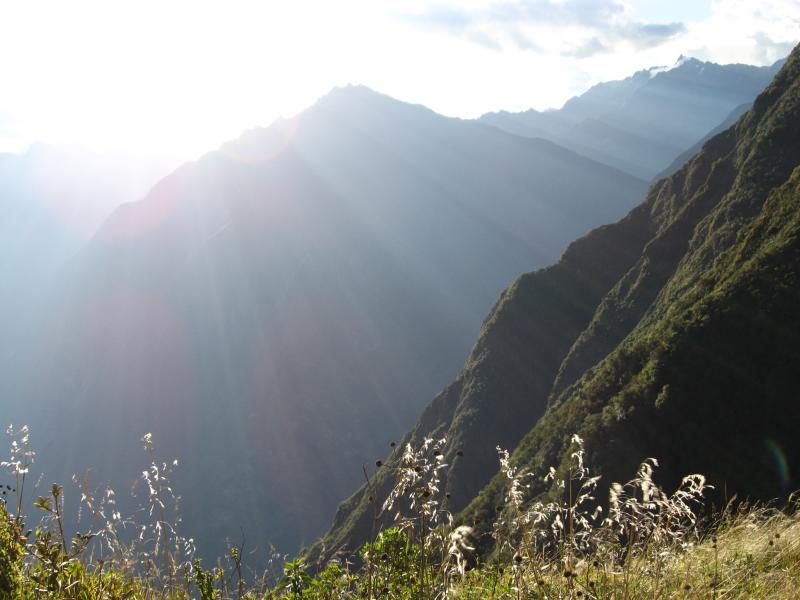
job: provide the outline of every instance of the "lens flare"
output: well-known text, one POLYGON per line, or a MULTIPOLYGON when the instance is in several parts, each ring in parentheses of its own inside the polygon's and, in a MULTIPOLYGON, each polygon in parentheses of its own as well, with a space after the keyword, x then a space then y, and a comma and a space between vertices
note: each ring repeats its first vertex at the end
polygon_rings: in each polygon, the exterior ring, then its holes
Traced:
POLYGON ((772 459, 775 469, 780 478, 783 491, 787 491, 791 482, 791 477, 787 457, 780 445, 772 439, 766 438, 765 443, 766 447, 769 454, 772 459))

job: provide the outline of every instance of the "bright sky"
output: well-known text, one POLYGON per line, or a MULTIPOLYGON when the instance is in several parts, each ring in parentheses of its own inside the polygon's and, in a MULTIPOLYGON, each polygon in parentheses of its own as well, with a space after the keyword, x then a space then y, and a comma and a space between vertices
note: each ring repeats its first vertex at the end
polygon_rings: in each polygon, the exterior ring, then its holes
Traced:
POLYGON ((473 1, 379 0, 204 1, 200 0, 0 0, 0 151, 20 151, 35 141, 78 144, 93 148, 155 153, 190 159, 236 136, 243 130, 295 114, 336 85, 359 82, 396 98, 422 104, 450 116, 474 117, 488 111, 555 107, 597 82, 625 77, 640 68, 673 64, 680 54, 721 62, 770 63, 786 54, 800 38, 800 0, 477 0, 473 1))

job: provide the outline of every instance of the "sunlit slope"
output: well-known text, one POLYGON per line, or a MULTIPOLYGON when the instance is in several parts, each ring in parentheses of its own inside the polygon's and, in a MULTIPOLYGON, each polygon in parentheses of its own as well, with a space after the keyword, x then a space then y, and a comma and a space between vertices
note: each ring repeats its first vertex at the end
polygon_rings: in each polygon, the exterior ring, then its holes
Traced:
MULTIPOLYGON (((514 463, 537 472, 564 460, 568 441, 574 432, 588 440, 589 462, 609 481, 623 480, 643 456, 658 456, 669 487, 685 472, 706 472, 721 498, 738 493, 764 499, 779 496, 798 484, 782 465, 796 463, 800 455, 796 434, 800 371, 798 306, 800 290, 800 49, 796 51, 754 106, 734 127, 712 139, 676 174, 652 186, 644 202, 618 223, 597 229, 572 244, 557 265, 521 276, 506 290, 488 316, 470 358, 454 382, 429 405, 407 440, 446 435, 447 484, 452 510, 481 528, 492 522, 496 505, 502 504, 502 477, 496 476, 495 444, 516 449, 514 463)), ((342 504, 324 543, 325 550, 357 548, 373 526, 368 490, 364 487, 342 504)), ((380 499, 391 482, 390 468, 377 471, 373 485, 380 499)), ((533 495, 548 491, 539 477, 533 495)))
MULTIPOLYGON (((800 418, 800 315, 796 309, 800 299, 800 48, 796 48, 779 74, 736 126, 707 143, 699 154, 671 178, 653 187, 654 207, 670 208, 670 223, 648 245, 642 257, 600 305, 591 326, 572 348, 572 354, 601 337, 622 337, 604 358, 586 370, 573 384, 553 396, 553 406, 522 441, 513 456, 517 463, 532 468, 563 459, 568 432, 579 432, 594 448, 590 463, 613 480, 637 461, 636 456, 660 456, 663 480, 672 485, 687 469, 707 474, 719 501, 732 497, 780 498, 798 487, 792 468, 800 458, 796 429, 800 418), (624 322, 617 317, 632 310, 639 317, 628 332, 613 329, 624 322)), ((487 513, 500 485, 496 478, 467 510, 468 518, 487 513)))
POLYGON ((288 552, 322 534, 336 506, 360 481, 360 464, 371 462, 386 442, 408 428, 423 405, 456 372, 495 296, 525 266, 552 262, 571 238, 627 212, 646 187, 641 181, 545 141, 522 139, 480 124, 444 118, 422 107, 403 104, 363 88, 337 89, 297 118, 254 131, 166 177, 145 200, 118 209, 64 276, 65 284, 53 292, 60 299, 43 324, 42 347, 20 388, 26 412, 63 461, 46 466, 57 472, 95 466, 95 479, 131 480, 139 471, 138 437, 149 430, 164 453, 184 460, 179 489, 193 491, 183 504, 187 532, 205 542, 208 553, 219 553, 225 536, 235 537, 243 526, 253 547, 272 542, 288 552))

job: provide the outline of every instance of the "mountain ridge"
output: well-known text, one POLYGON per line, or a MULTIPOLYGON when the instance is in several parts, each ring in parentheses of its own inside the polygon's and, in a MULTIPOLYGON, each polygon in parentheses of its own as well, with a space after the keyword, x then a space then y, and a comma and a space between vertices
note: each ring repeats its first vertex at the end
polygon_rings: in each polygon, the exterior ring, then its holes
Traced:
POLYGON ((767 68, 740 64, 720 65, 689 58, 668 69, 657 67, 639 71, 624 80, 597 84, 581 95, 571 98, 558 110, 540 112, 531 110, 520 113, 486 113, 479 120, 521 135, 547 138, 585 155, 649 180, 663 171, 683 152, 704 137, 738 106, 751 101, 767 84, 784 62, 779 60, 767 68))
MULTIPOLYGON (((644 202, 621 221, 596 230, 572 244, 556 265, 521 276, 501 297, 487 320, 469 361, 450 388, 435 400, 403 443, 418 444, 423 437, 449 436, 443 452, 450 466, 445 480, 456 522, 474 525, 478 536, 487 532, 504 493, 505 479, 490 462, 496 443, 511 450, 514 467, 543 475, 550 464, 564 470, 571 436, 578 432, 586 441, 588 466, 604 474, 604 482, 623 481, 644 456, 658 456, 664 469, 659 479, 673 486, 687 471, 705 472, 721 494, 748 493, 766 500, 787 491, 785 483, 764 465, 763 437, 776 440, 790 460, 800 452, 789 431, 799 416, 790 401, 800 390, 797 374, 800 322, 787 312, 800 298, 800 62, 798 46, 772 82, 734 126, 708 140, 694 157, 674 174, 653 184, 644 202), (576 255, 596 264, 575 271, 577 282, 606 274, 594 295, 582 290, 586 307, 564 325, 564 302, 551 302, 548 312, 531 303, 550 289, 544 282, 555 273, 567 272, 576 255), (505 348, 522 360, 522 366, 504 357, 496 362, 491 376, 479 381, 480 363, 489 352, 501 356, 505 348), (591 250, 604 239, 624 257, 612 270, 591 250), (562 337, 559 345, 546 336, 526 333, 554 325, 562 337), (526 417, 531 428, 520 439, 513 439, 526 417), (529 402, 535 402, 537 415, 531 415, 529 402), (447 395, 465 395, 457 401, 447 395)), ((358 548, 371 524, 369 500, 363 488, 342 504, 329 533, 309 554, 313 557, 358 548)), ((389 486, 397 450, 372 480, 372 489, 383 493, 389 486)), ((537 477, 531 495, 541 498, 558 493, 537 477)))
POLYGON ((186 508, 186 522, 211 552, 223 552, 224 537, 245 521, 258 536, 288 550, 322 533, 336 505, 361 479, 349 466, 371 460, 385 440, 410 427, 424 399, 434 395, 462 363, 482 318, 499 292, 526 264, 550 262, 574 236, 630 209, 647 183, 545 141, 520 138, 483 124, 442 117, 423 107, 406 105, 360 87, 336 92, 296 118, 250 132, 168 175, 141 201, 118 208, 60 279, 57 309, 40 319, 39 343, 30 352, 27 371, 8 374, 19 392, 12 421, 31 415, 51 444, 69 446, 45 470, 75 470, 93 464, 98 478, 115 480, 125 472, 138 473, 137 438, 149 431, 163 454, 193 457, 175 483, 186 489, 214 489, 186 508), (98 433, 91 441, 79 433, 88 428, 98 433), (211 512, 218 516, 210 526, 204 516, 211 512))
MULTIPOLYGON (((709 426, 723 418, 731 422, 731 433, 742 431, 732 424, 750 424, 753 433, 743 433, 742 440, 765 435, 776 438, 789 457, 798 454, 782 424, 794 422, 791 405, 780 399, 780 389, 798 389, 788 374, 800 360, 792 341, 798 340, 798 321, 782 311, 779 336, 774 324, 764 328, 772 306, 785 306, 798 296, 796 280, 797 256, 800 147, 797 138, 800 109, 800 50, 795 49, 789 64, 732 130, 726 131, 704 147, 714 170, 713 156, 722 154, 737 165, 724 198, 697 222, 698 227, 670 285, 663 286, 662 307, 656 303, 650 316, 641 320, 639 335, 626 342, 559 396, 555 409, 522 440, 514 455, 516 464, 538 469, 562 462, 570 427, 584 436, 592 454, 591 463, 613 481, 644 455, 662 457, 663 479, 673 484, 688 467, 709 474, 712 483, 727 494, 749 491, 756 497, 768 499, 782 492, 773 475, 759 466, 764 452, 754 443, 725 444, 726 428, 717 433, 709 426), (720 387, 710 399, 697 398, 684 383, 698 380, 702 373, 720 387), (751 370, 769 365, 772 356, 775 376, 783 370, 778 389, 763 387, 770 377, 749 379, 751 370), (754 290, 772 289, 774 282, 781 282, 780 295, 761 306, 753 303, 754 290), (721 223, 722 214, 745 226, 741 236, 721 223), (702 331, 716 321, 714 334, 705 333, 707 349, 698 343, 699 332, 689 336, 686 331, 702 331), (640 346, 656 348, 652 362, 642 363, 640 346), (710 309, 725 297, 718 294, 729 294, 728 306, 710 309), (730 331, 731 318, 739 320, 739 331, 730 331), (727 350, 716 357, 708 351, 726 346, 727 350), (562 435, 546 431, 557 423, 562 435), (743 301, 749 308, 744 311, 736 306, 743 301), (759 268, 765 259, 769 265, 766 271, 759 268), (723 405, 732 410, 714 413, 723 405), (756 288, 751 278, 762 279, 756 288), (674 425, 663 428, 664 420, 674 425)), ((465 518, 488 514, 490 499, 497 496, 497 477, 467 511, 465 518)), ((687 175, 702 168, 703 153, 681 169, 687 175)), ((701 385, 706 394, 714 387, 701 385)))

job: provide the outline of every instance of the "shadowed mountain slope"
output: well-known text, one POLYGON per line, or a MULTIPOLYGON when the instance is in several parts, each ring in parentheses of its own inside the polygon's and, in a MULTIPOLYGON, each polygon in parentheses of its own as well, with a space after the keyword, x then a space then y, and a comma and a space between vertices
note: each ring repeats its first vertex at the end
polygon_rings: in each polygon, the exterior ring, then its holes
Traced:
POLYGON ((372 460, 386 441, 407 429, 423 405, 457 370, 496 294, 526 265, 550 263, 573 237, 628 212, 647 184, 547 141, 521 138, 478 123, 444 118, 422 107, 404 104, 358 86, 335 90, 298 117, 253 131, 164 178, 144 200, 119 208, 51 291, 62 300, 44 322, 41 343, 20 379, 16 414, 28 418, 59 452, 62 463, 45 466, 59 472, 92 466, 98 480, 123 481, 139 473, 138 437, 149 430, 164 455, 181 457, 186 465, 175 486, 205 492, 184 502, 186 529, 212 552, 223 552, 222 541, 245 527, 252 548, 271 542, 288 552, 322 534, 337 503, 360 482, 359 465, 372 460))
MULTIPOLYGON (((453 384, 431 403, 406 441, 417 443, 424 437, 446 435, 446 490, 451 494, 449 508, 484 532, 502 499, 504 479, 497 474, 495 444, 514 449, 513 463, 543 476, 549 466, 566 464, 571 434, 578 433, 586 440, 588 465, 604 475, 605 482, 626 480, 644 456, 656 456, 663 464, 658 478, 669 487, 687 472, 706 473, 721 499, 736 494, 762 499, 782 496, 798 483, 773 457, 777 447, 790 465, 800 460, 796 430, 800 391, 800 320, 796 308, 800 302, 800 47, 736 125, 706 142, 698 154, 672 176, 653 184, 644 202, 618 223, 599 228, 572 244, 557 265, 521 276, 505 291, 485 322, 471 357, 453 384)), ((373 526, 368 492, 363 488, 341 505, 331 530, 312 554, 359 547, 373 526)), ((381 499, 391 484, 391 468, 384 467, 374 476, 373 491, 381 499)), ((530 489, 534 496, 555 493, 538 476, 530 489)))

